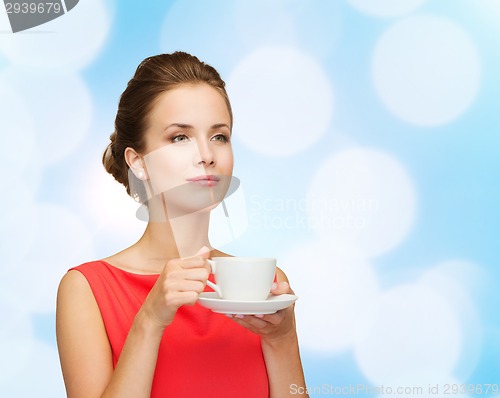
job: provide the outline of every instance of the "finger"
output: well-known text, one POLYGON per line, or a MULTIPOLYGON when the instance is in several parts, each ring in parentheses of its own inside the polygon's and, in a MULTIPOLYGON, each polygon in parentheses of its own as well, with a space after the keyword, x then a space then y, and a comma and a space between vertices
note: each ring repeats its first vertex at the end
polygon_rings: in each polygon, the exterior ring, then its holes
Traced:
POLYGON ((255 317, 269 323, 273 325, 279 325, 283 320, 285 316, 286 315, 282 312, 284 311, 282 310, 273 314, 257 315, 253 316, 255 317))
POLYGON ((205 268, 209 273, 211 269, 209 263, 205 260, 207 259, 199 258, 194 258, 186 260, 182 260, 178 262, 178 267, 184 269, 201 268, 205 268))
MULTIPOLYGON (((257 330, 262 331, 267 328, 276 326, 274 324, 268 321, 259 315, 234 315, 234 319, 237 321, 243 322, 247 325, 257 330)), ((283 318, 277 317, 279 318, 272 318, 273 322, 280 323, 283 318)))
POLYGON ((168 295, 168 299, 169 305, 175 308, 178 308, 183 305, 194 305, 198 300, 198 293, 194 291, 179 291, 168 295))
POLYGON ((209 276, 209 271, 205 268, 189 268, 187 269, 183 269, 172 271, 169 275, 169 280, 183 280, 200 281, 206 283, 209 276))
POLYGON ((293 292, 290 287, 288 283, 284 281, 278 283, 274 282, 271 289, 271 293, 276 295, 283 294, 293 294, 293 292))
POLYGON ((184 281, 181 285, 178 290, 181 292, 195 292, 199 294, 204 291, 205 287, 205 283, 204 283, 200 281, 191 281, 187 280, 189 281, 184 281))
POLYGON ((202 246, 198 252, 197 252, 196 256, 200 256, 203 258, 208 259, 210 256, 211 249, 206 246, 202 246))
POLYGON ((245 316, 242 318, 237 318, 236 316, 232 318, 235 322, 244 327, 252 332, 257 334, 261 333, 264 328, 260 327, 255 327, 251 322, 250 324, 249 318, 252 316, 245 316))
POLYGON ((202 246, 195 255, 186 257, 183 257, 182 260, 192 259, 195 258, 202 258, 206 259, 210 258, 210 254, 211 250, 210 248, 206 246, 202 246))
POLYGON ((244 322, 255 329, 262 330, 268 327, 269 327, 270 324, 266 321, 262 319, 256 317, 252 315, 248 315, 243 318, 244 322))
POLYGON ((173 295, 177 292, 194 292, 199 295, 205 289, 205 283, 201 281, 193 280, 173 280, 168 283, 167 287, 167 291, 172 292, 173 295))

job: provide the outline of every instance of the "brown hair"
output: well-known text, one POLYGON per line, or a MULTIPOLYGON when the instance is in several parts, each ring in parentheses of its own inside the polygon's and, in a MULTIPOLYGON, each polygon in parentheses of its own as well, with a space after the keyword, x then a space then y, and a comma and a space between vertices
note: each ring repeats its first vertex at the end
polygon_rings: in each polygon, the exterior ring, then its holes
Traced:
POLYGON ((140 153, 145 150, 145 144, 144 133, 148 126, 148 116, 159 95, 182 84, 203 83, 207 84, 219 91, 226 103, 230 115, 231 129, 233 120, 231 107, 224 83, 219 74, 213 67, 201 61, 196 57, 184 52, 175 52, 171 54, 162 54, 146 58, 139 65, 133 77, 128 83, 127 87, 120 97, 115 123, 115 129, 110 136, 111 141, 104 152, 102 159, 103 164, 107 172, 113 175, 115 179, 126 187, 127 193, 137 200, 146 199, 143 185, 133 174, 128 172, 128 167, 123 153, 128 146, 140 153), (129 175, 134 179, 138 181, 129 181, 129 175), (131 194, 131 184, 134 188, 131 194))

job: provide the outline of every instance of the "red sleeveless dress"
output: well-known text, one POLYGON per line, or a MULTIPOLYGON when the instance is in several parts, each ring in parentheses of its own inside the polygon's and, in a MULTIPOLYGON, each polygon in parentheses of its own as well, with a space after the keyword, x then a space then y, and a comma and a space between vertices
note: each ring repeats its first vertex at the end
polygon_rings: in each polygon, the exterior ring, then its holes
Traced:
MULTIPOLYGON (((152 398, 210 397, 219 398, 269 398, 268 379, 259 336, 249 331, 224 315, 215 313, 197 304, 193 306, 184 306, 180 307, 172 323, 166 328, 160 345, 151 394, 152 398)), ((130 273, 102 261, 94 261, 72 268, 82 273, 89 283, 100 310, 111 346, 113 357, 113 367, 116 365, 134 318, 159 275, 145 275, 130 273)), ((208 286, 204 291, 212 291, 208 286)))

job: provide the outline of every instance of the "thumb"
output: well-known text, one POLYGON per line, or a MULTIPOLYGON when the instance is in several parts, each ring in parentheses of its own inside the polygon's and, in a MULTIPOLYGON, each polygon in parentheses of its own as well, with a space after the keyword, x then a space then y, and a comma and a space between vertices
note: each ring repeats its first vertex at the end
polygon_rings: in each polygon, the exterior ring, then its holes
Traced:
POLYGON ((206 259, 210 258, 210 248, 209 248, 206 246, 202 246, 198 251, 195 256, 201 256, 201 257, 206 259))
POLYGON ((271 289, 271 293, 276 295, 283 294, 292 293, 293 295, 293 292, 290 287, 289 283, 285 281, 282 281, 278 283, 274 282, 271 289))

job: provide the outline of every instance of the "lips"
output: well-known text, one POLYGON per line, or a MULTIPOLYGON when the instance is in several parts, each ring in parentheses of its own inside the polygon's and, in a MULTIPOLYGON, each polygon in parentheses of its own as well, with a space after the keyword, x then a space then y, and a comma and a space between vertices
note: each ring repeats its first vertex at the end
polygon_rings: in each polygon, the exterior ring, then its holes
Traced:
POLYGON ((218 176, 212 175, 201 175, 203 176, 199 176, 187 179, 190 182, 199 186, 204 187, 213 187, 219 183, 220 179, 218 176))
POLYGON ((200 176, 199 176, 187 179, 189 181, 195 182, 202 181, 212 181, 217 182, 221 179, 217 176, 213 175, 202 175, 200 176))

